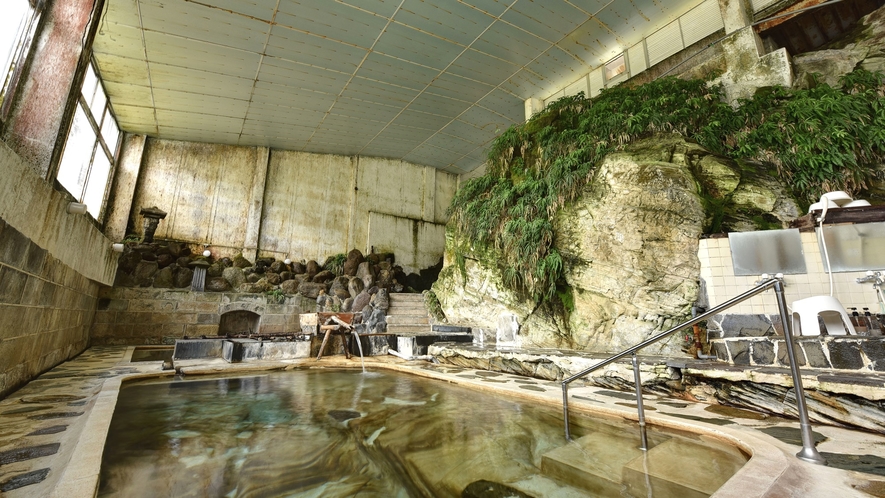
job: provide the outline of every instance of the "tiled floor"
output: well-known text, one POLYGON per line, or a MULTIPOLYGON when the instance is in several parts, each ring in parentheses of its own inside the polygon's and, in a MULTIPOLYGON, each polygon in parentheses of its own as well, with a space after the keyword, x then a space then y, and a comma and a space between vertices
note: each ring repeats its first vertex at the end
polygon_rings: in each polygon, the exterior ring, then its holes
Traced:
MULTIPOLYGON (((162 362, 129 362, 133 349, 124 347, 91 348, 77 358, 55 368, 0 402, 0 492, 9 498, 50 496, 85 497, 94 494, 103 444, 121 379, 149 375, 170 375, 162 370, 162 362)), ((813 427, 819 450, 830 462, 829 468, 811 465, 792 457, 800 449, 798 422, 725 407, 688 402, 649 393, 644 399, 649 422, 684 429, 701 426, 712 435, 739 442, 751 448, 754 458, 716 496, 801 496, 806 497, 885 496, 885 436, 822 425, 813 427)), ((408 362, 392 357, 371 357, 366 359, 367 367, 395 369, 557 406, 562 405, 560 383, 507 374, 434 364, 423 361, 408 362)), ((569 390, 571 409, 635 419, 635 394, 596 387, 575 387, 569 390)), ((186 375, 226 373, 259 369, 296 368, 300 366, 359 367, 359 359, 345 360, 343 356, 324 357, 319 363, 312 359, 294 361, 229 364, 221 360, 179 364, 186 375)))

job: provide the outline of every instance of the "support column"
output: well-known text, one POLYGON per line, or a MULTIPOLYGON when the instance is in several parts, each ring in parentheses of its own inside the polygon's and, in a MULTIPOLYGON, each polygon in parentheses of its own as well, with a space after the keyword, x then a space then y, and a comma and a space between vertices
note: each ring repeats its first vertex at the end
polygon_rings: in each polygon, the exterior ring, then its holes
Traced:
POLYGON ((719 5, 722 16, 726 34, 730 34, 752 24, 752 17, 751 8, 745 0, 719 0, 719 5))
POLYGON ((525 116, 526 122, 535 114, 543 110, 545 106, 543 100, 536 98, 532 97, 525 100, 525 116))
POLYGON ((112 190, 109 197, 110 201, 107 209, 105 235, 114 242, 120 241, 125 237, 132 206, 146 142, 146 136, 126 134, 123 139, 120 156, 115 170, 112 190))
POLYGON ((258 254, 263 207, 266 181, 270 158, 270 149, 266 147, 257 147, 258 152, 253 179, 252 186, 249 197, 249 207, 245 227, 245 239, 242 253, 245 258, 255 262, 258 254))

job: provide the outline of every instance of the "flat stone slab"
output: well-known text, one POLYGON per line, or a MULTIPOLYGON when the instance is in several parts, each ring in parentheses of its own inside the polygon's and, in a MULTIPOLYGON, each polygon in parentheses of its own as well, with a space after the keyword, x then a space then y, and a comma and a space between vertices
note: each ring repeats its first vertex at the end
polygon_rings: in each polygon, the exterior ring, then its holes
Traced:
POLYGON ((14 449, 5 451, 0 454, 0 465, 4 465, 47 456, 57 453, 60 447, 60 443, 53 443, 41 445, 14 449))
POLYGON ((0 492, 6 492, 10 491, 41 482, 48 476, 50 469, 48 468, 44 468, 15 476, 7 480, 0 484, 0 492))

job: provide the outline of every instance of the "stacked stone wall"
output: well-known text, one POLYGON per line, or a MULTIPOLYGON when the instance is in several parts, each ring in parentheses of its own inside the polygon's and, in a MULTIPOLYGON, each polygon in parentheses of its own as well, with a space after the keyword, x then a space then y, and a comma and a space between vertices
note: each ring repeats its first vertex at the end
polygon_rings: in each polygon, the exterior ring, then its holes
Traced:
POLYGON ((174 344, 175 340, 185 337, 215 336, 218 332, 221 314, 231 311, 246 310, 254 312, 261 316, 258 332, 262 334, 300 334, 299 314, 316 309, 315 301, 298 295, 283 298, 274 295, 233 293, 207 293, 182 290, 139 288, 103 288, 100 292, 92 332, 92 343, 99 345, 174 344))
POLYGON ((64 264, 2 219, 0 219, 0 399, 52 367, 81 353, 89 345, 89 331, 95 308, 99 285, 64 264))

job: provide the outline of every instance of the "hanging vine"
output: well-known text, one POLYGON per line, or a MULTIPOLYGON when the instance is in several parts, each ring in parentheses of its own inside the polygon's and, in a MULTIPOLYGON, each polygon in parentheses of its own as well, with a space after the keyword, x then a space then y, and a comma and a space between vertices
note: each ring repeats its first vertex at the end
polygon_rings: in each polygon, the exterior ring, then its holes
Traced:
POLYGON ((462 261, 466 247, 497 249, 505 285, 539 302, 555 299, 563 281, 563 259, 554 246, 553 218, 558 210, 578 197, 592 177, 596 167, 607 154, 624 148, 628 144, 661 132, 679 133, 717 154, 770 163, 794 187, 797 197, 810 201, 829 190, 845 190, 852 194, 865 187, 885 157, 885 86, 882 73, 857 70, 843 77, 841 89, 821 83, 803 91, 779 87, 763 89, 752 98, 740 101, 735 109, 723 101, 722 87, 708 85, 706 81, 663 78, 634 88, 623 85, 605 90, 591 100, 582 94, 559 99, 524 124, 510 127, 493 142, 488 155, 486 174, 466 182, 456 194, 448 213, 463 247, 456 248, 456 261, 462 261))

